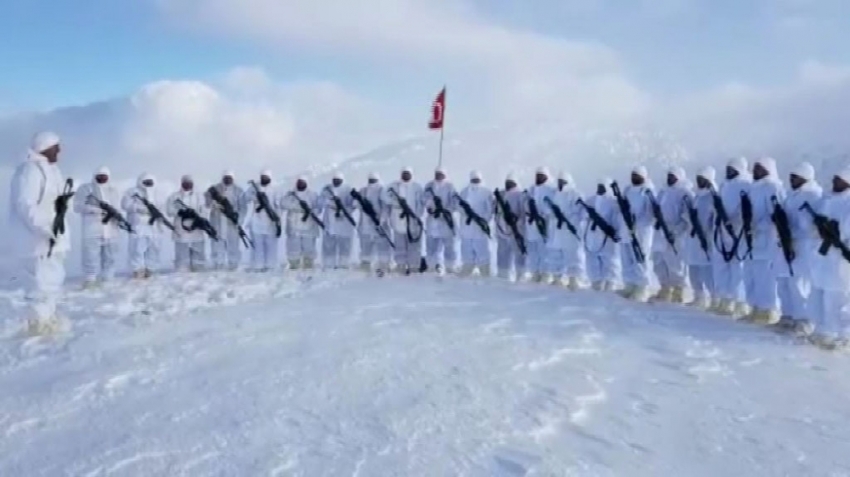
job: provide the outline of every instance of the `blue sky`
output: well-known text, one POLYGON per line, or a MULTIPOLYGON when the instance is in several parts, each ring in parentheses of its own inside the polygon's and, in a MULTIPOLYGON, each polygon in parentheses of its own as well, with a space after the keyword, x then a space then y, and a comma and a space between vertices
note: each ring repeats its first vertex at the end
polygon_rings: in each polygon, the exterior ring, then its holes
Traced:
MULTIPOLYGON (((255 33, 249 24, 228 25, 221 16, 196 21, 196 11, 209 3, 202 0, 147 0, 133 1, 87 0, 31 0, 6 2, 0 19, 0 112, 80 104, 127 94, 156 79, 187 78, 210 80, 236 66, 255 65, 265 68, 277 80, 330 80, 367 95, 402 95, 412 86, 440 83, 440 65, 432 62, 396 61, 398 57, 379 54, 371 43, 353 51, 335 45, 327 46, 325 36, 315 40, 309 32, 280 37, 255 33), (174 14, 162 4, 175 4, 183 13, 174 14)), ((614 50, 622 62, 621 74, 651 94, 689 93, 735 81, 766 87, 791 81, 801 62, 812 58, 828 64, 850 64, 850 28, 843 28, 850 17, 850 2, 833 0, 655 0, 543 0, 524 2, 508 0, 479 0, 465 5, 474 13, 462 12, 467 21, 494 26, 520 33, 530 31, 552 40, 565 39, 601 43, 614 50)), ((231 2, 237 12, 240 6, 273 12, 273 0, 231 2)), ((334 15, 338 1, 327 0, 327 15, 334 15)), ((432 4, 439 13, 441 0, 423 0, 412 4, 432 4)))
MULTIPOLYGON (((492 137, 502 157, 526 160, 542 149, 558 154, 557 130, 659 131, 695 155, 759 154, 798 148, 848 151, 846 124, 850 124, 850 29, 850 0, 370 0, 368 4, 349 0, 12 0, 1 8, 0 30, 0 157, 12 162, 30 135, 40 129, 54 129, 67 139, 70 162, 87 167, 123 160, 128 174, 144 162, 160 173, 178 174, 189 162, 222 168, 238 156, 246 165, 328 163, 413 135, 434 136, 426 127, 430 102, 443 84, 449 85, 446 140, 474 131, 523 130, 523 136, 492 137), (34 110, 45 114, 19 115, 14 113, 34 110)), ((653 145, 651 139, 631 144, 634 155, 653 145)))

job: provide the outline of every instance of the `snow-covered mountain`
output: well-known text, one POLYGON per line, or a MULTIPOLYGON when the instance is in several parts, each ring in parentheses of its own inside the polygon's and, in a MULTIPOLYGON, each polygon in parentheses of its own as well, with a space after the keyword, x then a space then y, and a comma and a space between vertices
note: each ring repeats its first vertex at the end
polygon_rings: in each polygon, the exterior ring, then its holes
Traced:
POLYGON ((331 273, 310 278, 297 274, 161 276, 148 283, 86 292, 68 291, 62 307, 75 324, 72 335, 55 340, 17 339, 14 317, 22 305, 20 292, 0 292, 0 475, 150 476, 155 475, 230 476, 259 475, 282 476, 590 476, 845 475, 849 467, 846 395, 850 394, 849 361, 758 328, 670 305, 638 305, 592 291, 570 293, 554 287, 428 277, 373 278, 354 273, 331 273))
MULTIPOLYGON (((688 164, 691 159, 683 146, 667 134, 654 130, 618 130, 590 129, 556 121, 548 121, 511 125, 502 125, 467 130, 455 133, 447 132, 443 146, 443 166, 447 168, 452 179, 459 183, 465 183, 469 172, 474 169, 483 172, 486 181, 493 185, 500 184, 507 173, 514 172, 522 181, 531 181, 536 167, 547 166, 554 175, 561 170, 570 172, 579 183, 593 188, 593 181, 605 176, 624 178, 632 166, 642 163, 659 172, 671 164, 688 164)), ((418 180, 429 180, 438 162, 439 152, 439 132, 391 143, 337 164, 330 164, 328 168, 342 170, 356 183, 362 183, 370 171, 380 172, 386 180, 395 179, 403 166, 412 167, 418 180)))

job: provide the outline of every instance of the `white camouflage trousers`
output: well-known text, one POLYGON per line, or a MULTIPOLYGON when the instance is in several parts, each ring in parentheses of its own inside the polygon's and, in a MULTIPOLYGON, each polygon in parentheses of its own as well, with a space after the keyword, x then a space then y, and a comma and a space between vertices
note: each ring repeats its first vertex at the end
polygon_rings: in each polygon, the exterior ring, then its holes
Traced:
POLYGON ((362 263, 374 264, 379 267, 386 267, 390 260, 390 244, 385 238, 372 234, 361 233, 359 236, 360 252, 360 258, 362 263))
POLYGON ((681 256, 668 249, 662 252, 652 252, 653 270, 659 282, 659 285, 663 287, 683 287, 686 285, 687 271, 687 267, 681 256))
POLYGON ((206 266, 206 249, 204 240, 193 242, 175 242, 175 267, 178 272, 195 271, 203 270, 206 266))
POLYGON ((34 257, 23 259, 19 268, 21 275, 29 317, 41 320, 54 318, 56 313, 56 305, 65 280, 64 254, 54 254, 50 257, 34 257))
POLYGON ((696 298, 714 298, 716 295, 714 283, 714 272, 711 265, 690 265, 688 268, 688 273, 692 289, 696 298))
POLYGON ((274 234, 255 234, 253 237, 254 247, 252 251, 252 268, 257 271, 261 271, 274 270, 278 268, 278 256, 279 238, 274 234))
POLYGON ((309 260, 315 260, 317 255, 317 238, 311 235, 302 235, 292 234, 287 236, 286 246, 287 258, 290 261, 296 261, 304 259, 309 260))
POLYGON ((605 281, 615 283, 619 281, 622 272, 621 267, 621 263, 618 255, 613 252, 604 252, 602 253, 589 253, 587 256, 587 271, 588 277, 591 282, 601 282, 605 281))
POLYGON ((799 320, 811 318, 807 305, 811 291, 811 283, 809 279, 801 274, 790 277, 782 277, 777 279, 777 288, 781 309, 782 315, 799 320))
POLYGON ((410 241, 409 237, 405 234, 401 233, 395 233, 395 243, 396 247, 394 251, 394 260, 399 268, 409 267, 414 271, 419 269, 422 251, 422 245, 421 240, 414 242, 410 241))
POLYGON ((586 261, 583 246, 582 248, 578 243, 576 247, 549 249, 548 254, 549 273, 553 274, 556 277, 573 277, 579 279, 584 279, 586 272, 586 261))
POLYGON ((241 262, 242 256, 242 250, 243 244, 240 238, 235 234, 231 234, 237 236, 233 237, 222 237, 217 241, 212 241, 210 246, 212 263, 213 267, 217 269, 227 269, 234 270, 238 268, 241 262))
POLYGON ((159 266, 159 240, 151 236, 139 236, 131 234, 129 242, 129 261, 131 270, 135 272, 140 272, 146 270, 156 270, 159 266))
POLYGON ((749 260, 745 261, 743 267, 745 288, 746 292, 747 302, 751 307, 769 311, 778 310, 777 282, 770 260, 749 260))
POLYGON ((533 241, 527 241, 526 243, 528 255, 526 261, 526 271, 533 274, 537 274, 545 272, 547 267, 547 252, 548 252, 545 241, 539 240, 535 240, 533 241))
MULTIPOLYGON (((622 263, 622 278, 624 283, 628 285, 632 285, 640 287, 647 287, 650 283, 650 275, 649 266, 645 259, 643 263, 639 262, 636 256, 630 239, 625 239, 620 242, 622 263)), ((642 243, 643 250, 647 249, 642 243)))
POLYGON ((344 267, 349 267, 351 260, 351 253, 352 237, 348 236, 331 235, 326 233, 323 237, 322 248, 322 258, 324 266, 333 268, 344 267))
POLYGON ((464 265, 473 266, 477 266, 481 268, 485 268, 489 269, 491 261, 490 252, 490 240, 485 238, 483 239, 461 239, 461 260, 464 265))
POLYGON ((850 291, 844 290, 826 290, 818 288, 813 288, 810 297, 811 318, 815 326, 815 333, 829 337, 850 338, 850 291))
POLYGON ((118 251, 118 246, 116 242, 112 240, 105 240, 101 238, 83 238, 82 263, 85 281, 94 281, 99 278, 103 281, 108 281, 114 278, 115 270, 115 262, 118 251))
POLYGON ((520 275, 524 272, 525 260, 526 257, 522 254, 516 241, 513 237, 503 237, 499 236, 496 241, 497 251, 497 267, 499 275, 504 277, 508 277, 513 268, 515 275, 520 275))
POLYGON ((452 267, 456 264, 457 258, 456 243, 454 237, 426 237, 426 253, 429 266, 435 266, 438 264, 448 267, 452 267))
POLYGON ((743 282, 743 266, 741 262, 734 258, 728 262, 718 255, 712 262, 714 274, 714 284, 717 297, 739 303, 746 303, 746 298, 743 282))

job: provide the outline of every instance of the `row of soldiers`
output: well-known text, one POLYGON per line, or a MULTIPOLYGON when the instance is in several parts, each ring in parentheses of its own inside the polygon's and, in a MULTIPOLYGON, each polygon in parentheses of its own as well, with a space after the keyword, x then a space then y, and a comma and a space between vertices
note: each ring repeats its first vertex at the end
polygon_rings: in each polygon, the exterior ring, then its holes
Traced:
MULTIPOLYGON (((224 172, 221 182, 197 194, 190 176, 183 176, 180 189, 165 200, 165 214, 158 212, 154 178, 143 174, 137 186, 122 196, 121 207, 127 214, 127 229, 133 228, 130 251, 136 277, 149 276, 156 256, 156 229, 163 226, 173 230, 177 270, 198 270, 205 267, 205 238, 210 237, 214 268, 237 268, 243 246, 253 250, 253 269, 263 271, 278 268, 277 246, 284 231, 288 268, 314 268, 320 241, 324 268, 346 268, 350 261, 354 234, 360 238, 360 267, 382 273, 394 268, 406 274, 431 268, 438 273, 491 275, 491 244, 495 241, 497 274, 504 278, 555 284, 574 290, 590 285, 595 290, 615 290, 629 300, 684 302, 688 294, 692 306, 809 335, 828 347, 845 342, 844 307, 849 286, 846 220, 850 209, 841 209, 850 177, 846 171, 834 175, 832 192, 824 195, 811 164, 803 163, 790 172, 787 192, 770 157, 757 160, 751 170, 743 157, 728 162, 723 183, 717 187, 715 170, 709 166, 697 172, 695 189, 680 166, 667 170, 665 187, 657 191, 644 167, 636 167, 622 191, 617 181, 600 180, 595 194, 586 197, 578 192, 570 175, 562 172, 553 182, 546 167, 536 170, 534 185, 522 190, 512 174, 506 178, 503 190, 485 188, 480 172, 472 171, 467 185, 458 192, 441 167, 424 187, 414 180, 411 168, 402 169, 399 179, 384 187, 376 174, 370 174, 367 185, 358 190, 348 186, 339 172, 317 193, 310 188, 306 177, 298 177, 292 190, 277 190, 267 170, 246 191, 234 183, 233 172, 224 172), (654 296, 649 294, 654 275, 659 287, 654 296)), ((93 281, 98 267, 111 271, 109 230, 122 222, 105 219, 105 205, 117 201, 108 186, 108 171, 103 169, 77 198, 77 210, 84 214, 84 229, 97 231, 83 251, 88 279, 93 281)))
POLYGON ((717 186, 714 168, 706 167, 697 172, 695 188, 681 168, 667 170, 666 185, 657 192, 644 167, 635 167, 625 188, 610 179, 599 180, 594 195, 581 196, 567 173, 552 180, 546 168, 537 169, 533 185, 523 190, 511 174, 501 190, 484 187, 481 173, 471 172, 468 185, 458 193, 441 168, 424 187, 414 180, 411 168, 402 169, 399 179, 386 186, 372 173, 365 188, 351 189, 339 173, 318 193, 311 190, 306 177, 299 177, 288 191, 276 186, 268 170, 245 190, 235 184, 232 172, 225 172, 220 183, 198 193, 190 176, 183 176, 180 189, 167 197, 161 195, 154 176, 143 174, 134 188, 122 194, 111 185, 109 170, 102 168, 79 190, 58 170, 59 138, 51 131, 35 135, 25 161, 16 168, 10 187, 9 253, 22 261, 12 274, 25 287, 32 329, 51 329, 55 324, 56 301, 65 277, 64 259, 72 248, 64 217, 71 206, 83 216, 83 254, 87 285, 113 276, 119 228, 130 232, 130 256, 135 278, 149 277, 158 266, 159 238, 169 230, 175 243, 175 266, 180 270, 207 269, 206 242, 211 241, 214 268, 238 268, 243 247, 252 249, 252 269, 266 271, 278 268, 277 247, 284 239, 289 269, 314 268, 319 241, 324 267, 346 267, 350 261, 353 236, 359 235, 361 267, 383 273, 392 268, 406 274, 432 269, 439 273, 490 275, 490 246, 496 245, 496 272, 503 278, 550 283, 576 289, 589 285, 595 290, 614 290, 629 300, 682 302, 691 295, 690 305, 795 331, 826 347, 845 346, 850 326, 850 167, 833 175, 828 192, 818 185, 812 165, 804 163, 790 171, 787 191, 770 157, 755 161, 751 169, 744 158, 728 162, 723 182, 717 186), (657 280, 659 291, 650 297, 649 289, 657 280), (460 268, 456 256, 457 237, 460 242, 460 268))

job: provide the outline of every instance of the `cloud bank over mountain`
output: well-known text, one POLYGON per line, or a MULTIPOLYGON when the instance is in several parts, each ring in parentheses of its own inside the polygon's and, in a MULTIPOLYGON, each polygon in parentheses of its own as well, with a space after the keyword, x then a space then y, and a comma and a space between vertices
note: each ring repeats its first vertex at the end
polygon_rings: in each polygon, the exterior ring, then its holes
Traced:
MULTIPOLYGON (((794 76, 764 85, 729 80, 712 87, 667 93, 644 85, 623 52, 601 40, 558 36, 505 20, 525 17, 499 3, 470 0, 380 0, 367 10, 344 0, 317 2, 310 0, 148 0, 160 20, 171 28, 202 37, 249 44, 266 51, 271 65, 294 55, 334 64, 348 73, 326 80, 292 72, 284 81, 264 66, 238 66, 212 79, 166 79, 143 86, 128 96, 44 112, 11 114, 0 119, 0 167, 8 167, 22 158, 29 137, 39 129, 55 129, 65 140, 65 170, 84 175, 101 164, 108 164, 117 175, 134 176, 143 170, 174 180, 187 171, 211 181, 227 166, 244 178, 267 166, 280 175, 324 171, 374 150, 399 151, 414 143, 428 155, 436 155, 436 136, 425 129, 429 102, 442 84, 448 83, 447 152, 455 170, 488 165, 500 172, 514 164, 553 164, 585 174, 614 172, 626 162, 719 161, 731 155, 776 155, 782 164, 806 157, 831 165, 845 160, 850 141, 844 129, 850 122, 850 67, 807 59, 798 64, 794 76), (605 143, 618 150, 617 154, 596 154, 605 143), (357 75, 369 75, 367 83, 356 79, 357 75)), ((703 7, 700 2, 675 0, 660 10, 643 1, 627 10, 613 9, 605 2, 570 1, 557 8, 550 2, 526 13, 539 17, 548 11, 553 20, 577 22, 585 15, 605 16, 618 25, 626 16, 687 25, 703 7)), ((813 10, 795 2, 795 7, 769 7, 764 16, 774 28, 801 28, 817 20, 825 33, 839 3, 813 10)), ((663 70, 652 73, 657 78, 676 72, 663 70)))

